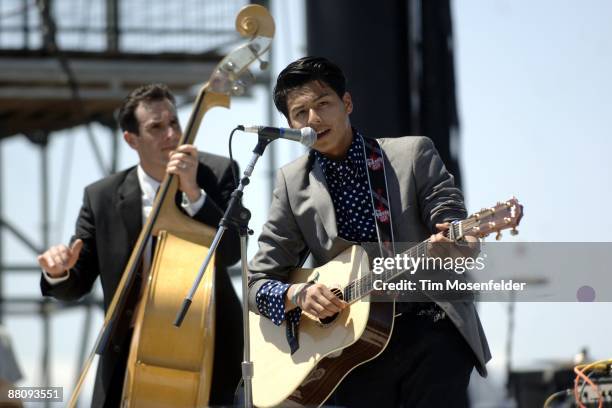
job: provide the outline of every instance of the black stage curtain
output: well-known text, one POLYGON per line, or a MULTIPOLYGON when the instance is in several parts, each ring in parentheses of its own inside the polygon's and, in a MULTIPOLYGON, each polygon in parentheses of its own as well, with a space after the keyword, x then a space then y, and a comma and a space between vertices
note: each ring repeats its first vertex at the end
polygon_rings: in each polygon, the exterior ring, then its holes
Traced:
POLYGON ((352 0, 307 0, 306 5, 308 54, 324 56, 340 65, 347 75, 349 89, 355 102, 355 109, 352 115, 352 123, 368 137, 396 137, 404 135, 425 135, 433 140, 449 171, 455 175, 456 181, 461 186, 460 171, 457 152, 451 151, 451 138, 454 146, 458 146, 458 120, 455 91, 452 27, 450 7, 450 0, 438 0, 434 1, 412 0, 356 1, 352 0))

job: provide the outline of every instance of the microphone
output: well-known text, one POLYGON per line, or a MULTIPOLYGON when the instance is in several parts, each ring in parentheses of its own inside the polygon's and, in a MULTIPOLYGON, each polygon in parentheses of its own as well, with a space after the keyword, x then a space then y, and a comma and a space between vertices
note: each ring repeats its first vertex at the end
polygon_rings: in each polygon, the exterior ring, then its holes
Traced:
POLYGON ((317 135, 313 128, 307 127, 301 129, 281 128, 262 126, 239 126, 240 130, 251 133, 256 133, 260 136, 271 140, 280 139, 285 139, 299 142, 307 147, 311 147, 317 140, 317 135))

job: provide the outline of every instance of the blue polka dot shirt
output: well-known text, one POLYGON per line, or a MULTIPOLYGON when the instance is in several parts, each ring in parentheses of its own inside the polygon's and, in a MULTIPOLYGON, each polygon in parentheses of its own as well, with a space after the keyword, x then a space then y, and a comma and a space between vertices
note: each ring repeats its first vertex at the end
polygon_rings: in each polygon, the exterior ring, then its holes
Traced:
POLYGON ((352 143, 348 150, 346 158, 338 161, 332 160, 317 152, 315 154, 324 174, 335 210, 338 232, 340 237, 353 242, 376 242, 377 238, 375 222, 372 209, 371 196, 365 165, 365 159, 363 151, 363 140, 361 135, 355 131, 352 143))

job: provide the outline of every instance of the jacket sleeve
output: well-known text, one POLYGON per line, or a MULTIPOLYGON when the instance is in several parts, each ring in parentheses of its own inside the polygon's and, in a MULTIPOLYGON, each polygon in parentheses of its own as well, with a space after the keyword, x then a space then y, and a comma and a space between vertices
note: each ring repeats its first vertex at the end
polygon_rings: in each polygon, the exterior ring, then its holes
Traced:
POLYGON ((83 241, 83 246, 78 260, 73 268, 69 270, 70 275, 68 279, 62 282, 52 285, 47 282, 41 274, 40 281, 41 291, 44 296, 51 296, 60 300, 68 301, 77 300, 91 291, 93 284, 100 273, 97 258, 95 218, 91 206, 88 190, 86 189, 84 194, 83 203, 77 220, 75 235, 71 238, 70 245, 78 238, 83 241))
POLYGON ((415 179, 419 204, 424 222, 432 233, 438 232, 434 224, 466 218, 467 214, 462 193, 455 185, 454 178, 446 169, 443 162, 429 137, 421 137, 418 142, 416 150, 416 157, 413 163, 413 172, 415 179))
POLYGON ((286 282, 290 271, 301 263, 308 251, 304 238, 291 210, 287 190, 286 181, 282 169, 278 171, 270 209, 268 219, 264 225, 258 241, 259 249, 249 265, 250 276, 249 283, 249 309, 257 313, 256 294, 262 286, 270 280, 286 282))

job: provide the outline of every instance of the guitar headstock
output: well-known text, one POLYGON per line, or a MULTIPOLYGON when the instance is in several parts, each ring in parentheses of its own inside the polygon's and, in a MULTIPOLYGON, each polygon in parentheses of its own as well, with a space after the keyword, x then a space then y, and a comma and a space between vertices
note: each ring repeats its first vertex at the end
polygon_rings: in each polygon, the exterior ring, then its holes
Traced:
POLYGON ((518 231, 516 228, 519 224, 523 215, 523 207, 514 196, 505 202, 498 202, 494 207, 482 209, 461 222, 462 235, 471 235, 479 238, 483 238, 495 232, 497 233, 496 239, 501 239, 501 230, 511 229, 511 235, 517 235, 518 231))

